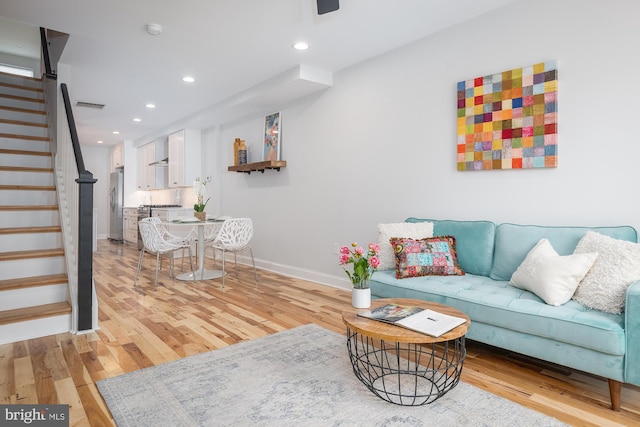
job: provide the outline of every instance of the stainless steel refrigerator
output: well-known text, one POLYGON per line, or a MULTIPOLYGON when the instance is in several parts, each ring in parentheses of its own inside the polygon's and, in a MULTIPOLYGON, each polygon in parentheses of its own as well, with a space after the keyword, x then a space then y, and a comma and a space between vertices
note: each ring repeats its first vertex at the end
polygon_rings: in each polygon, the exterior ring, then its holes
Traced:
POLYGON ((123 214, 124 190, 123 171, 121 168, 110 174, 109 200, 110 212, 109 240, 123 241, 123 214))

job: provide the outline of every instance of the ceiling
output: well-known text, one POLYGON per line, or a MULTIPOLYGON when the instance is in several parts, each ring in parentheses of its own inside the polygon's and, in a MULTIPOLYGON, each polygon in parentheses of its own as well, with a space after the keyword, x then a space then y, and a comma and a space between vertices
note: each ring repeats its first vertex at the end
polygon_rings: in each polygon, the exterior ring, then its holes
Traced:
POLYGON ((225 102, 301 66, 330 75, 338 71, 508 4, 517 0, 342 0, 338 11, 318 16, 315 0, 110 0, 0 0, 0 47, 0 51, 26 57, 39 57, 39 26, 71 35, 60 62, 69 66, 70 74, 66 81, 74 105, 78 101, 106 104, 102 110, 74 107, 74 114, 81 145, 93 145, 99 140, 108 146, 124 140, 140 142, 153 137, 171 124, 210 111, 213 104, 224 110, 225 102), (158 35, 149 35, 144 28, 147 23, 160 23, 163 31, 158 35), (302 39, 311 46, 305 51, 296 51, 291 46, 302 39), (186 74, 194 77, 196 82, 188 84, 181 80, 186 74), (145 108, 145 103, 155 103, 156 109, 145 108))

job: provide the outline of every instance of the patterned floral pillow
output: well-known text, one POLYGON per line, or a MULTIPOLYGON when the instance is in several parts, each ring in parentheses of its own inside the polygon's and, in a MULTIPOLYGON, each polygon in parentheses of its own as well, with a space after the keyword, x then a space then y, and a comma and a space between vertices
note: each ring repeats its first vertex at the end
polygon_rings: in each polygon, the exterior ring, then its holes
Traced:
POLYGON ((396 261, 396 278, 400 279, 405 278, 432 275, 465 275, 464 271, 459 267, 455 246, 455 238, 452 236, 436 236, 436 237, 420 239, 400 238, 391 238, 390 242, 394 250, 396 261))

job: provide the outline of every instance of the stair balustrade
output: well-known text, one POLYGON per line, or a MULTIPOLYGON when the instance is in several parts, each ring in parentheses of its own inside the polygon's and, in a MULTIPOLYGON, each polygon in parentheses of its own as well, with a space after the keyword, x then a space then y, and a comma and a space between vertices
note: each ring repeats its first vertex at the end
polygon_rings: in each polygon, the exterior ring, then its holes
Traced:
POLYGON ((49 63, 48 44, 45 31, 41 28, 41 39, 46 71, 45 98, 47 110, 55 120, 52 127, 51 142, 58 193, 63 241, 65 249, 71 299, 74 316, 72 327, 73 331, 87 331, 95 328, 94 321, 97 321, 97 300, 94 287, 93 274, 93 186, 97 180, 85 167, 67 87, 65 83, 59 84, 61 97, 58 97, 56 77, 49 63), (66 121, 56 112, 63 107, 66 113, 66 121))

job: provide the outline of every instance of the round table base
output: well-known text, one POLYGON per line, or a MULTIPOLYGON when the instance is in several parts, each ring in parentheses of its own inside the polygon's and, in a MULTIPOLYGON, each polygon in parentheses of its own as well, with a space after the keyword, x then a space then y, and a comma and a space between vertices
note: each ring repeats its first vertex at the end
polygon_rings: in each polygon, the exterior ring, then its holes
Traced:
POLYGON ((195 280, 205 280, 221 278, 225 273, 220 270, 204 270, 204 272, 201 270, 196 270, 194 273, 190 272, 183 273, 176 276, 176 279, 186 281, 193 281, 193 274, 195 274, 195 280))
POLYGON ((466 353, 464 336, 448 341, 426 344, 390 342, 363 335, 347 328, 347 344, 349 356, 355 375, 369 390, 382 399, 391 403, 406 406, 416 406, 430 403, 442 396, 458 384, 466 353))

